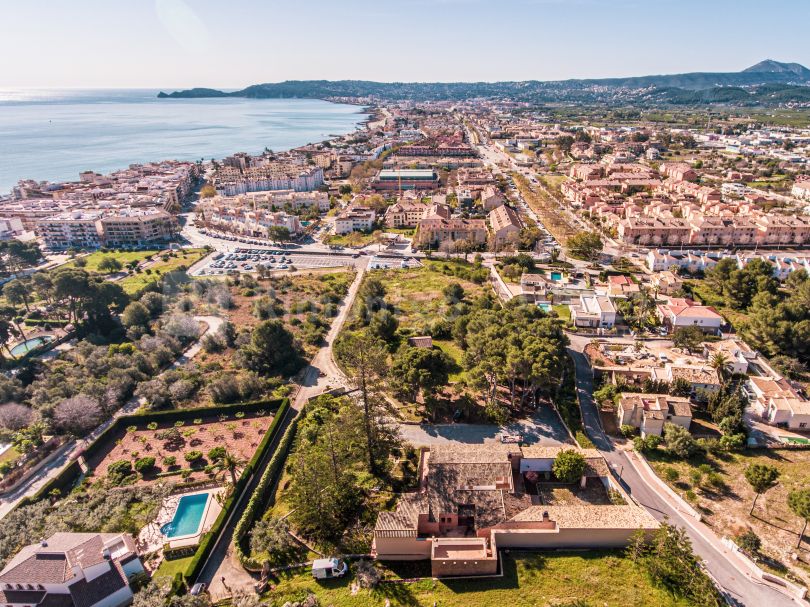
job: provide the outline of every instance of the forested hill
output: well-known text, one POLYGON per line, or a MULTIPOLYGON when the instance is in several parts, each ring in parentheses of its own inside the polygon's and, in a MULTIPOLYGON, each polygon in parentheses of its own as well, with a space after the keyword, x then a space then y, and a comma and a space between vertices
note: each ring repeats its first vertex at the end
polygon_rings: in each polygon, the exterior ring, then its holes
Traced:
POLYGON ((721 73, 695 73, 602 79, 554 81, 417 83, 387 83, 357 80, 330 81, 326 80, 288 81, 253 85, 237 91, 228 92, 207 88, 198 88, 159 94, 159 98, 203 98, 214 97, 335 99, 372 97, 389 100, 463 100, 475 98, 505 98, 534 102, 654 102, 680 104, 728 103, 743 105, 775 104, 791 102, 805 103, 810 101, 810 70, 799 64, 766 60, 739 72, 721 73))

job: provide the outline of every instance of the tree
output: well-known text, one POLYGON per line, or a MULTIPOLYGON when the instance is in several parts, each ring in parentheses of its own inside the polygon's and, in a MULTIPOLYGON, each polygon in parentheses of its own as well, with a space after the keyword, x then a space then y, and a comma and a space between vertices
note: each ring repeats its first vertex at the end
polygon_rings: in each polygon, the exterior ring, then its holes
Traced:
POLYGON ((272 242, 282 244, 290 240, 291 234, 289 229, 285 226, 270 226, 267 231, 268 237, 272 242))
POLYGON ((374 474, 378 470, 376 442, 377 428, 381 422, 382 410, 385 403, 381 384, 388 372, 387 365, 387 352, 384 344, 372 334, 364 331, 345 334, 335 345, 335 355, 344 364, 350 383, 359 390, 362 407, 369 468, 374 474))
POLYGON ((387 343, 393 342, 398 326, 398 321, 391 311, 387 309, 382 309, 373 314, 369 323, 368 328, 369 332, 387 343))
POLYGON ((31 422, 33 418, 33 411, 28 407, 18 403, 11 402, 0 405, 0 428, 8 431, 15 432, 28 426, 31 422))
POLYGON ((427 394, 431 393, 438 388, 447 384, 452 363, 448 356, 440 349, 426 348, 416 348, 407 346, 401 349, 395 358, 391 369, 396 389, 402 394, 406 395, 412 400, 416 400, 420 393, 427 399, 427 394))
POLYGON ((54 408, 54 420, 58 428, 75 436, 81 436, 98 425, 103 420, 103 411, 99 403, 96 399, 81 394, 63 400, 54 408))
POLYGON ((291 332, 279 320, 267 320, 256 325, 251 334, 250 342, 241 348, 239 353, 243 366, 262 375, 274 376, 279 375, 291 375, 301 368, 302 360, 301 349, 291 332))
POLYGON ((600 236, 594 232, 579 232, 570 238, 567 243, 568 254, 574 258, 592 262, 598 261, 603 248, 603 242, 600 236))
POLYGON ((664 424, 664 439, 669 450, 673 453, 682 458, 687 458, 691 457, 700 451, 700 447, 688 430, 680 426, 669 423, 664 424))
POLYGON ((790 492, 788 496, 788 504, 791 510, 798 516, 804 520, 804 525, 802 531, 799 535, 799 540, 796 548, 800 546, 810 518, 810 488, 806 488, 790 492))
POLYGON ((30 290, 30 286, 18 279, 14 279, 6 283, 3 287, 3 294, 8 301, 14 305, 24 304, 26 311, 30 311, 29 304, 30 290))
POLYGON ((295 546, 289 534, 289 526, 286 519, 271 516, 257 521, 250 533, 250 548, 252 554, 268 554, 273 558, 283 555, 291 551, 295 546))
POLYGON ((764 464, 751 464, 745 470, 744 475, 749 484, 755 492, 755 497, 749 514, 753 514, 754 508, 759 495, 765 492, 775 485, 780 474, 778 469, 772 465, 764 464))
POLYGON ((223 472, 227 472, 230 477, 232 486, 236 486, 236 475, 237 469, 244 466, 245 462, 232 452, 226 451, 222 457, 217 460, 217 465, 223 472))
POLYGON ((122 265, 120 261, 116 258, 112 256, 104 256, 99 262, 98 267, 99 271, 103 272, 108 274, 118 272, 122 269, 122 265))
POLYGON ((465 292, 462 286, 459 283, 453 282, 444 287, 443 292, 445 302, 449 305, 453 305, 463 300, 465 296, 465 292))
POLYGON ((717 372, 722 381, 726 378, 728 369, 729 361, 728 357, 722 352, 715 352, 710 359, 710 366, 717 372))
POLYGON ((124 310, 121 317, 122 324, 129 329, 134 327, 139 329, 144 333, 148 332, 151 319, 151 313, 144 304, 136 301, 129 304, 124 310))
POLYGON ((685 349, 690 352, 696 351, 703 343, 705 339, 705 335, 699 326, 692 325, 684 327, 678 327, 673 334, 673 342, 675 346, 685 349))
POLYGON ((552 466, 552 470, 556 478, 564 483, 573 483, 578 481, 582 478, 586 464, 584 456, 580 453, 572 449, 564 449, 557 454, 552 466))
POLYGON ((757 555, 761 548, 762 543, 761 540, 756 533, 749 529, 744 532, 735 538, 737 545, 749 554, 753 556, 757 555))

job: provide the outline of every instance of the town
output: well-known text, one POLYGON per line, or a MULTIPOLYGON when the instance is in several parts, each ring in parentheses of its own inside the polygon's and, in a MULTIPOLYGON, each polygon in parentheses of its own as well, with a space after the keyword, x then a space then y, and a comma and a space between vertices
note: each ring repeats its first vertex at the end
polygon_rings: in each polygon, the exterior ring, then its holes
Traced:
POLYGON ((0 605, 183 605, 304 605, 476 605, 471 594, 495 591, 515 604, 786 605, 805 601, 810 574, 810 127, 805 108, 780 109, 791 121, 732 107, 703 112, 679 107, 664 117, 578 105, 565 108, 498 98, 395 101, 364 97, 347 98, 367 116, 355 131, 284 151, 241 152, 201 161, 157 160, 102 174, 87 169, 73 181, 20 181, 0 202, 2 372, 0 390, 0 605), (565 590, 562 578, 575 580, 578 595, 565 590))

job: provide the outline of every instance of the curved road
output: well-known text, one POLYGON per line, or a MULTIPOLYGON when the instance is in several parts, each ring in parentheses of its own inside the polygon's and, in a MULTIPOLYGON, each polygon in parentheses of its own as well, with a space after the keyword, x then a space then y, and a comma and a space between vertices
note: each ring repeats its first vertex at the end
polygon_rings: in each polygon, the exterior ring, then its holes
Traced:
POLYGON ((616 450, 602 428, 597 408, 592 398, 594 388, 592 370, 582 350, 589 340, 573 337, 569 353, 574 360, 576 372, 576 385, 586 431, 593 442, 614 470, 621 473, 621 478, 628 492, 659 521, 666 521, 685 529, 692 542, 695 553, 705 561, 709 571, 726 593, 732 604, 754 607, 796 607, 794 600, 774 588, 748 576, 740 558, 720 542, 715 533, 704 524, 677 509, 671 498, 665 494, 657 492, 653 485, 656 480, 644 478, 624 451, 616 450))

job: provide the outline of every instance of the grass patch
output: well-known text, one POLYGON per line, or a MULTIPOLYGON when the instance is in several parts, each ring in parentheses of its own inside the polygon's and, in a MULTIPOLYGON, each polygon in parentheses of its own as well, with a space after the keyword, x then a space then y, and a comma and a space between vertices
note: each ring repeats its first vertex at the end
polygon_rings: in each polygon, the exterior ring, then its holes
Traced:
MULTIPOLYGON (((409 583, 384 583, 372 590, 360 590, 353 596, 350 588, 352 577, 320 582, 315 581, 308 570, 300 570, 282 576, 274 590, 266 595, 276 607, 288 601, 302 600, 308 593, 314 593, 323 605, 338 607, 376 607, 390 600, 391 606, 500 607, 504 605, 539 606, 568 604, 619 605, 630 607, 678 607, 687 605, 686 601, 673 598, 667 591, 652 586, 644 570, 625 557, 621 551, 588 551, 590 552, 518 553, 503 554, 504 576, 500 578, 435 581, 430 579, 409 583)), ((416 576, 430 576, 427 562, 382 564, 386 579, 394 580, 416 576)))
MULTIPOLYGON (((140 263, 160 253, 160 250, 146 250, 144 251, 97 251, 81 258, 87 263, 83 267, 88 271, 99 272, 98 266, 103 259, 111 257, 119 261, 124 268, 130 263, 134 261, 140 263)), ((65 265, 68 267, 77 267, 74 260, 65 265)))
POLYGON ((119 281, 125 292, 132 294, 136 293, 150 284, 159 280, 162 275, 175 271, 182 268, 188 268, 209 253, 204 249, 184 249, 178 252, 174 252, 174 256, 170 256, 166 261, 159 259, 147 268, 152 271, 148 273, 144 270, 137 274, 132 274, 119 281))
POLYGON ((184 573, 193 558, 193 555, 187 557, 171 560, 163 560, 153 575, 153 579, 164 578, 173 579, 177 573, 184 573))
POLYGON ((553 311, 556 312, 559 318, 565 321, 570 321, 571 317, 570 311, 570 307, 567 305, 557 304, 552 306, 553 311))
POLYGON ((464 373, 462 369, 462 364, 463 352, 459 346, 452 340, 434 340, 433 344, 440 349, 446 354, 455 362, 456 367, 450 374, 448 379, 452 382, 456 382, 461 379, 464 373))
POLYGON ((0 463, 5 462, 13 462, 17 460, 21 455, 14 446, 10 446, 7 450, 0 455, 0 463))

